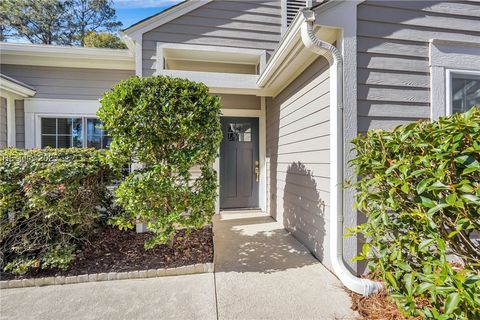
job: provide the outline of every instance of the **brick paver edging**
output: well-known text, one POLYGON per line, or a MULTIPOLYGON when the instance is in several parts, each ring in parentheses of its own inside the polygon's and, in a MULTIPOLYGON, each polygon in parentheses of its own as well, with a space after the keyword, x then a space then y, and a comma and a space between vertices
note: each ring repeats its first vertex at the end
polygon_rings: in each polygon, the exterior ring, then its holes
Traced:
POLYGON ((106 273, 86 274, 74 276, 63 276, 10 280, 0 281, 0 289, 15 288, 40 286, 69 284, 89 282, 117 280, 131 279, 150 278, 168 276, 183 275, 203 273, 214 273, 214 263, 204 263, 173 268, 151 269, 147 270, 124 272, 112 272, 106 273))

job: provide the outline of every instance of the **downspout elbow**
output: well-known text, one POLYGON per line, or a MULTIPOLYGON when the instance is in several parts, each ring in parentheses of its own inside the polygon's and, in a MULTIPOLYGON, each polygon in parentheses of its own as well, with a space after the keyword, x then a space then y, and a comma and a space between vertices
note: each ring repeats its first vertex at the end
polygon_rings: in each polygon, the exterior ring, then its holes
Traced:
POLYGON ((307 9, 303 9, 304 22, 301 26, 301 38, 304 46, 313 52, 324 57, 328 60, 330 67, 330 140, 330 162, 332 167, 330 181, 330 226, 328 235, 330 239, 330 257, 334 273, 347 288, 354 292, 367 296, 376 292, 382 289, 382 283, 356 277, 347 269, 343 260, 343 172, 343 57, 340 51, 336 47, 329 43, 318 38, 314 32, 315 13, 311 10, 307 9))

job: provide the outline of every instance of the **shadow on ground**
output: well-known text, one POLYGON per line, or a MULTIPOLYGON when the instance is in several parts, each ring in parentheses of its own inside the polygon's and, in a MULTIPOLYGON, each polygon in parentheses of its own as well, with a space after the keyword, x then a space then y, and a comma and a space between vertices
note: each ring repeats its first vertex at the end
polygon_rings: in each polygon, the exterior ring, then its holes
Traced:
POLYGON ((298 268, 319 263, 308 251, 285 230, 281 224, 276 222, 270 216, 262 216, 243 218, 238 219, 228 213, 218 217, 214 224, 215 248, 217 257, 221 256, 221 259, 216 259, 216 271, 221 272, 250 272, 271 273, 294 268, 298 268))

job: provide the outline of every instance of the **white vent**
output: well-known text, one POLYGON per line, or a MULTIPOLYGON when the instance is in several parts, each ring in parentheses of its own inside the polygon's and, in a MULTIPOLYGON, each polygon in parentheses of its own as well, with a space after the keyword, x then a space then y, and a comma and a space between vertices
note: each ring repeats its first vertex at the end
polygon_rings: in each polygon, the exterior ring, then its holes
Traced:
POLYGON ((305 0, 286 0, 286 27, 288 28, 293 21, 299 9, 307 6, 307 1, 305 0))

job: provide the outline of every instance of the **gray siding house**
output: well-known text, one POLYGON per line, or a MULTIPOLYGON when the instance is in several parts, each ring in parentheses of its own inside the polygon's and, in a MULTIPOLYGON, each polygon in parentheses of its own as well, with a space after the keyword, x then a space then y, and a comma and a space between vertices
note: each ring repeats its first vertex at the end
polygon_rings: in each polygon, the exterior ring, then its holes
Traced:
POLYGON ((345 228, 357 225, 363 218, 353 209, 354 191, 342 188, 342 180, 355 178, 347 162, 353 157, 349 143, 358 134, 371 129, 390 129, 398 125, 421 119, 430 120, 456 112, 465 112, 471 105, 480 104, 480 3, 476 1, 290 1, 239 1, 193 0, 183 2, 120 32, 129 50, 78 48, 10 43, 1 43, 0 147, 35 148, 50 147, 106 147, 107 141, 95 126, 98 122, 95 115, 101 95, 115 83, 134 75, 140 76, 169 75, 204 82, 213 94, 221 96, 224 137, 216 167, 220 177, 217 211, 232 209, 260 209, 279 221, 350 289, 364 294, 374 290, 374 284, 356 277, 363 267, 351 262, 362 242, 357 238, 341 238, 345 228))

